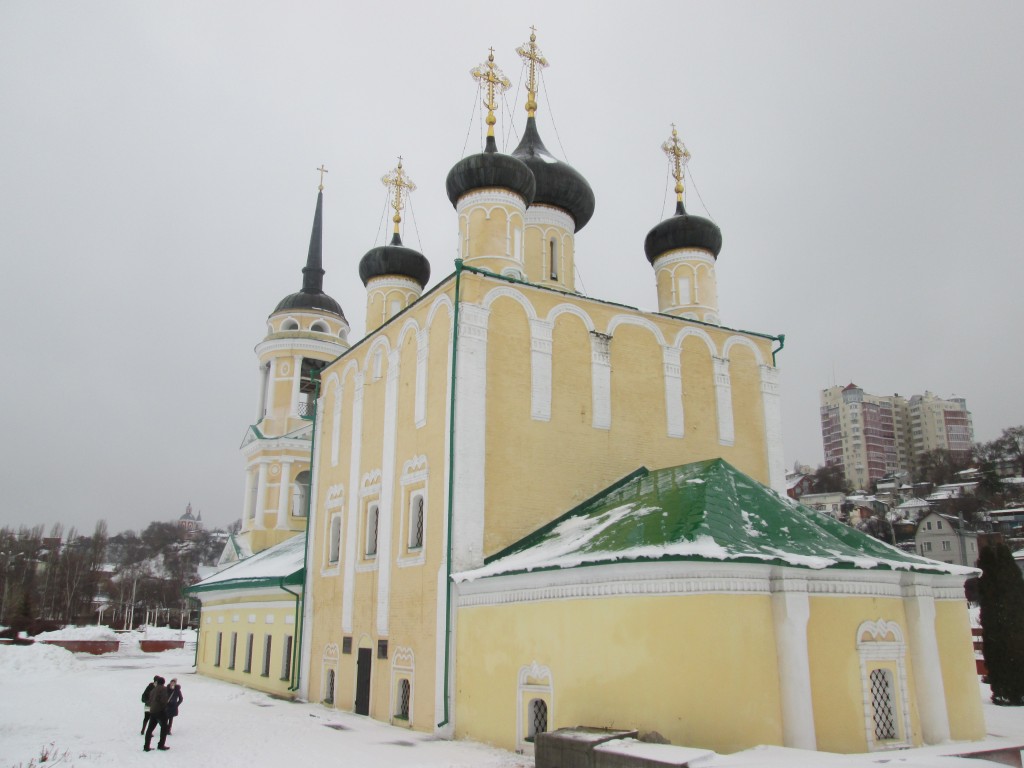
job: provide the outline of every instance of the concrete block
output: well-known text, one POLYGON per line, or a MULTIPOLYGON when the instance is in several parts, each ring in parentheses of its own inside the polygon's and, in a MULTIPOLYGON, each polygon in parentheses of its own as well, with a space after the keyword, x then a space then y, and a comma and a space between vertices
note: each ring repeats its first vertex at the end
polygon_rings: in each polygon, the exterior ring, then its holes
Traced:
POLYGON ((593 753, 594 747, 609 741, 626 738, 636 738, 637 730, 615 730, 580 726, 537 734, 535 742, 535 768, 591 768, 595 766, 593 753))

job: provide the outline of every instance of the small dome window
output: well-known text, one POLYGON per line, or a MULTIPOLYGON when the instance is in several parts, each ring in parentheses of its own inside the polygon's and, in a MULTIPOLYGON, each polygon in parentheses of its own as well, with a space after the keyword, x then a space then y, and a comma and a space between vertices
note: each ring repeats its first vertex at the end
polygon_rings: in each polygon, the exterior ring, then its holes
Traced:
POLYGON ((282 323, 281 327, 282 331, 291 331, 298 330, 299 326, 296 320, 289 318, 282 323))
POLYGON ((310 330, 314 332, 329 333, 329 329, 326 323, 322 321, 316 321, 311 325, 310 330))

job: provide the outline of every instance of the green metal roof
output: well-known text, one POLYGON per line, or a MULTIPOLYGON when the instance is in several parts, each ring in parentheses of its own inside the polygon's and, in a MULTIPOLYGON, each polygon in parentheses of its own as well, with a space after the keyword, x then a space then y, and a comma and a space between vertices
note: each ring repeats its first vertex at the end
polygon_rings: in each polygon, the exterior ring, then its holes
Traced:
POLYGON ((185 589, 184 593, 195 594, 217 591, 300 585, 304 582, 304 557, 306 535, 302 533, 232 565, 185 589))
POLYGON ((815 569, 911 570, 929 573, 973 573, 972 569, 948 565, 901 551, 777 493, 744 474, 720 458, 652 471, 642 468, 513 545, 487 559, 484 567, 455 576, 457 581, 501 574, 622 562, 677 560, 752 562, 815 569))

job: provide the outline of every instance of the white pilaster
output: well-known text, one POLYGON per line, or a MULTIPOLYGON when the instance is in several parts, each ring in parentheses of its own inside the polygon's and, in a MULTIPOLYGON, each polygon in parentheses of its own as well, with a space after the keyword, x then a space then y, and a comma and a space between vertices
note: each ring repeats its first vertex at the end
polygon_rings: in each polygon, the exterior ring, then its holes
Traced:
POLYGON ((670 346, 663 346, 663 367, 666 404, 667 433, 668 437, 680 438, 684 437, 684 416, 680 359, 680 350, 670 346))
POLYGON ((391 532, 395 515, 395 500, 394 496, 398 385, 400 365, 400 349, 389 352, 385 389, 383 436, 383 454, 381 460, 381 488, 379 506, 379 544, 377 552, 377 631, 379 636, 387 637, 389 633, 389 610, 392 540, 391 532))
POLYGON ((610 429, 611 423, 610 341, 611 336, 591 331, 592 403, 593 414, 592 422, 593 428, 604 429, 610 429))
POLYGON ((352 427, 350 453, 350 473, 348 487, 347 513, 342 604, 342 632, 348 634, 352 632, 353 622, 355 567, 357 552, 358 525, 361 514, 359 490, 360 486, 359 469, 361 465, 362 417, 364 374, 360 372, 354 375, 354 388, 351 419, 352 427))
POLYGON ((298 416, 298 407, 300 390, 302 362, 303 358, 302 355, 294 355, 293 360, 292 391, 291 400, 290 415, 294 416, 298 416))
POLYGON ((817 750, 814 718, 807 637, 807 625, 810 613, 806 579, 781 576, 772 579, 772 605, 779 677, 784 746, 797 749, 817 750))
POLYGON ((259 393, 258 400, 256 418, 254 423, 259 424, 263 419, 266 405, 266 401, 268 378, 268 365, 262 364, 257 368, 258 376, 258 389, 259 393))
POLYGON ((487 326, 490 313, 488 309, 469 304, 460 304, 459 319, 455 400, 457 404, 454 416, 454 447, 455 456, 453 491, 452 570, 456 572, 478 567, 483 563, 485 453, 486 447, 487 326))
POLYGON ((926 584, 918 583, 916 577, 907 575, 908 582, 903 585, 904 606, 908 627, 908 646, 914 674, 916 699, 919 713, 923 739, 926 744, 941 743, 950 740, 950 727, 939 652, 935 629, 936 612, 932 588, 926 584))
POLYGON ((342 405, 342 387, 335 385, 332 390, 333 404, 332 409, 331 432, 331 466, 337 466, 339 458, 341 423, 342 405))
POLYGON ((253 526, 250 521, 254 515, 254 495, 253 491, 254 483, 254 473, 255 471, 253 467, 247 467, 245 474, 245 483, 242 520, 244 530, 253 526))
POLYGON ((733 445, 735 440, 734 421, 732 402, 731 382, 729 370, 729 359, 713 356, 714 383, 716 398, 719 438, 720 445, 733 445))
POLYGON ((534 420, 550 421, 551 415, 552 383, 552 343, 553 323, 544 320, 530 319, 531 337, 531 415, 534 420))
POLYGON ((785 462, 783 448, 780 389, 779 382, 779 370, 773 366, 760 365, 760 378, 765 426, 768 466, 769 486, 784 496, 786 492, 785 473, 785 462))
POLYGON ((276 526, 277 530, 286 530, 289 528, 288 519, 289 498, 291 494, 291 479, 292 463, 291 459, 281 459, 280 486, 276 526))
POLYGON ((255 504, 254 529, 260 530, 264 528, 264 522, 263 518, 265 511, 266 488, 267 474, 267 464, 261 461, 258 468, 257 490, 255 504))
POLYGON ((425 426, 427 418, 426 411, 427 377, 429 354, 429 328, 423 328, 417 334, 417 357, 415 391, 414 408, 414 419, 417 429, 425 426))

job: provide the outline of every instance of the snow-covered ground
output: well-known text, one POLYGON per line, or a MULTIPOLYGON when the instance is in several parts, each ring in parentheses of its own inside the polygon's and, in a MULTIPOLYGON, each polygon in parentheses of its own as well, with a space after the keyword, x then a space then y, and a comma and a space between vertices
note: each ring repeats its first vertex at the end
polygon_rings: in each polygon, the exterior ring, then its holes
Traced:
MULTIPOLYGON (((34 758, 38 766, 43 750, 51 754, 45 765, 127 768, 161 762, 181 765, 255 768, 295 764, 387 768, 522 768, 533 765, 532 759, 473 743, 445 741, 314 704, 292 703, 194 674, 192 651, 180 650, 148 655, 139 651, 135 632, 130 634, 117 654, 98 656, 70 653, 54 645, 0 646, 0 768, 26 768, 34 758), (168 742, 172 751, 143 753, 140 732, 142 718, 141 691, 156 673, 180 681, 185 699, 168 742)), ((902 768, 966 768, 991 764, 944 756, 952 751, 948 745, 893 753, 842 756, 766 747, 712 759, 707 768, 751 768, 758 766, 797 768, 863 768, 885 764, 902 768)), ((1024 708, 1005 708, 989 705, 987 686, 981 687, 991 745, 1024 744, 1024 708)))

